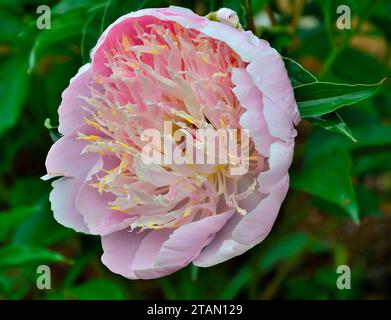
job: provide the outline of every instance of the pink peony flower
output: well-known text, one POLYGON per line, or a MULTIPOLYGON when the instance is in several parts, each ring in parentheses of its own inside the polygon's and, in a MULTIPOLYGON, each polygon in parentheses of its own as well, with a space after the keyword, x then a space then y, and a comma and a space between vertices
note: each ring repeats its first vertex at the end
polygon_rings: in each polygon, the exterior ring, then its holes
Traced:
MULTIPOLYGON (((218 12, 219 21, 212 21, 183 8, 171 7, 160 9, 147 9, 130 13, 118 19, 103 33, 91 54, 91 63, 82 66, 62 95, 62 102, 59 108, 59 132, 63 135, 51 148, 46 160, 47 178, 61 177, 52 183, 53 189, 50 195, 52 209, 58 222, 77 231, 101 236, 103 249, 102 261, 111 271, 132 279, 147 279, 160 277, 174 272, 190 263, 203 267, 215 265, 245 252, 263 240, 271 229, 289 186, 288 169, 292 160, 296 132, 294 127, 300 120, 291 85, 281 57, 268 43, 241 29, 236 15, 226 8, 218 12), (232 175, 228 169, 238 164, 230 158, 227 164, 146 164, 140 159, 143 147, 142 131, 153 128, 162 133, 164 121, 170 121, 175 128, 194 136, 194 130, 201 128, 223 128, 248 129, 249 137, 248 156, 238 154, 239 158, 248 160, 248 171, 239 175, 232 175)), ((182 148, 183 154, 188 153, 182 142, 173 140, 175 145, 182 148)), ((239 138, 237 145, 244 144, 239 138)))

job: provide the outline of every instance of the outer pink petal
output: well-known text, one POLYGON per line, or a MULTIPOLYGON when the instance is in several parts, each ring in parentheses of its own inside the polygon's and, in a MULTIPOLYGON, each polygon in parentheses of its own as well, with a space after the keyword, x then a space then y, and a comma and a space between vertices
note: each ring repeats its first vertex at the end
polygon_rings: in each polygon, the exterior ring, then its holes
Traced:
POLYGON ((280 139, 286 142, 290 142, 293 140, 297 133, 289 116, 270 99, 269 97, 264 95, 263 100, 264 107, 263 112, 264 117, 270 132, 272 136, 280 139))
MULTIPOLYGON (((149 258, 145 259, 146 250, 143 245, 144 243, 151 244, 148 240, 149 237, 157 237, 153 233, 158 233, 159 230, 151 232, 143 241, 136 255, 136 259, 133 265, 134 272, 139 278, 146 279, 158 278, 172 273, 184 267, 199 255, 200 251, 208 244, 212 241, 215 235, 225 224, 229 218, 233 215, 234 210, 204 218, 198 221, 187 224, 174 231, 171 235, 167 232, 158 239, 164 240, 169 235, 168 240, 164 242, 159 251, 155 246, 155 250, 150 251, 157 253, 154 260, 149 253, 149 258)), ((158 241, 152 242, 156 245, 158 241)))
POLYGON ((123 230, 102 237, 102 243, 104 251, 102 258, 103 263, 112 271, 132 279, 149 279, 161 277, 172 273, 182 268, 192 261, 200 252, 213 238, 216 232, 222 228, 226 222, 232 215, 234 211, 230 211, 218 215, 207 217, 203 219, 183 226, 174 231, 166 229, 139 233, 129 232, 123 230))
POLYGON ((287 174, 292 161, 294 149, 294 142, 292 141, 289 143, 276 142, 271 145, 270 149, 269 166, 269 170, 261 173, 258 178, 259 190, 264 193, 270 193, 274 188, 287 174))
POLYGON ((289 184, 289 178, 286 174, 285 177, 280 181, 266 198, 262 200, 258 206, 254 210, 243 217, 236 215, 232 218, 216 236, 213 242, 203 250, 199 256, 192 262, 199 267, 208 267, 225 261, 233 257, 240 255, 262 241, 269 233, 279 212, 280 206, 287 192, 289 184))
POLYGON ((266 55, 259 59, 257 59, 248 65, 247 70, 251 75, 254 82, 264 95, 265 95, 279 108, 285 111, 290 117, 295 124, 298 124, 300 120, 300 115, 295 100, 292 86, 287 74, 284 63, 280 55, 274 50, 274 52, 270 52, 270 54, 266 55))
POLYGON ((86 171, 77 178, 63 177, 53 182, 52 185, 53 189, 50 194, 49 198, 54 216, 57 221, 65 226, 73 229, 79 232, 89 233, 89 231, 83 216, 81 216, 75 204, 77 195, 78 195, 80 189, 85 181, 90 179, 91 176, 100 171, 103 165, 102 159, 98 159, 98 160, 89 171, 86 171))
POLYGON ((285 197, 289 187, 289 176, 286 174, 274 187, 266 198, 262 200, 256 209, 250 214, 246 215, 240 222, 235 229, 233 235, 233 240, 242 244, 249 244, 249 245, 258 243, 266 237, 270 231, 278 214, 281 204, 285 197))
POLYGON ((67 178, 63 177, 53 182, 52 185, 53 189, 50 194, 49 198, 51 203, 51 208, 54 214, 54 218, 61 224, 65 226, 73 229, 79 232, 88 233, 88 229, 84 221, 84 219, 79 213, 75 205, 75 199, 80 188, 83 182, 79 180, 81 179, 67 178))
POLYGON ((251 137, 254 142, 256 149, 264 156, 269 156, 269 151, 270 145, 274 140, 269 131, 263 112, 263 95, 254 84, 251 77, 245 69, 236 68, 232 70, 232 82, 236 87, 232 90, 246 111, 240 118, 240 123, 243 128, 248 129, 251 137))
POLYGON ((137 279, 136 275, 132 272, 131 266, 133 262, 135 254, 139 247, 141 242, 147 233, 143 233, 129 232, 125 230, 121 230, 104 236, 102 236, 102 246, 104 252, 101 259, 104 264, 113 272, 121 275, 127 278, 132 279, 137 279))
POLYGON ((48 153, 45 164, 49 177, 63 176, 72 177, 78 177, 90 170, 99 159, 100 155, 89 153, 81 154, 82 150, 88 143, 84 141, 76 139, 76 132, 67 136, 63 136, 52 145, 48 153))
POLYGON ((277 138, 286 141, 291 141, 296 134, 293 124, 291 119, 285 111, 277 106, 268 96, 263 94, 255 84, 249 72, 244 69, 236 68, 232 70, 232 81, 235 86, 233 91, 243 107, 247 110, 241 117, 240 122, 243 128, 249 129, 252 138, 258 151, 263 155, 268 156, 270 146, 277 138))
POLYGON ((87 105, 81 97, 91 97, 90 90, 88 87, 92 73, 91 68, 91 64, 89 63, 84 65, 80 68, 78 72, 70 81, 69 85, 62 94, 62 101, 60 106, 58 110, 59 116, 59 132, 64 135, 69 133, 81 125, 84 121, 83 117, 84 113, 81 107, 87 105))

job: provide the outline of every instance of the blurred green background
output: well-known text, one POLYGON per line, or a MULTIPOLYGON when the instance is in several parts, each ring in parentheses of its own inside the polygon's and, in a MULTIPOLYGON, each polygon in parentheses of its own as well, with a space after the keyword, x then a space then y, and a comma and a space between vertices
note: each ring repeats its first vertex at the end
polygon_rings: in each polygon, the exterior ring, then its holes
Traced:
POLYGON ((130 281, 108 271, 100 261, 102 251, 99 237, 82 235, 57 224, 53 219, 48 199, 50 184, 39 179, 45 172, 44 163, 47 152, 58 133, 43 123, 50 118, 52 127, 58 124, 57 109, 60 103, 61 93, 82 64, 89 60, 88 54, 103 29, 121 15, 143 7, 159 7, 173 4, 188 7, 203 15, 224 6, 237 10, 244 28, 252 29, 285 56, 295 59, 322 80, 343 83, 374 83, 391 74, 391 1, 373 0, 316 1, 218 0, 170 1, 62 0, 58 1, 0 0, 0 299, 150 299, 154 298, 201 299, 274 299, 378 299, 391 298, 391 86, 388 80, 375 97, 343 109, 340 113, 359 142, 353 143, 348 138, 324 130, 305 121, 300 123, 294 162, 291 171, 291 187, 272 232, 264 242, 241 256, 211 268, 199 269, 190 266, 175 274, 158 280, 130 281), (38 290, 36 286, 37 268, 42 263, 51 267, 52 290, 38 290), (337 265, 350 265, 352 273, 351 290, 337 290, 337 265), (51 29, 39 30, 36 26, 37 6, 47 4, 51 10, 51 29), (351 30, 337 30, 337 8, 342 3, 351 9, 351 30), (357 212, 360 218, 359 225, 352 220, 357 212))

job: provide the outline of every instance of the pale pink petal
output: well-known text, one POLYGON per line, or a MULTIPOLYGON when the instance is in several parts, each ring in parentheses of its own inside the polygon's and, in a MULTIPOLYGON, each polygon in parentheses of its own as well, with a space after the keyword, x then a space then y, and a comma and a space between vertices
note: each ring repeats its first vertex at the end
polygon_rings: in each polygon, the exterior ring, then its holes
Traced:
POLYGON ((233 240, 242 244, 251 244, 258 243, 266 237, 270 231, 278 214, 280 207, 287 193, 289 185, 289 177, 286 173, 285 176, 278 182, 274 186, 267 197, 261 201, 257 208, 256 208, 250 213, 244 216, 233 232, 233 240))
POLYGON ((242 127, 248 129, 253 140, 256 148, 262 155, 267 156, 269 155, 270 144, 275 140, 271 137, 263 112, 263 95, 254 84, 248 72, 244 69, 236 68, 232 70, 232 81, 235 86, 233 91, 242 105, 247 111, 240 117, 240 123, 242 127))
POLYGON ((261 173, 258 178, 259 190, 264 193, 269 193, 280 181, 280 180, 284 179, 292 162, 294 147, 294 143, 293 141, 289 143, 276 142, 272 144, 270 148, 269 167, 267 171, 261 173))
POLYGON ((90 90, 88 87, 90 79, 92 75, 91 69, 91 65, 89 63, 84 65, 80 68, 78 72, 70 81, 69 85, 62 94, 62 101, 60 106, 58 110, 59 116, 59 132, 64 135, 69 133, 84 123, 84 113, 81 107, 86 105, 82 97, 91 97, 90 90))
POLYGON ((278 138, 286 142, 289 142, 293 140, 297 133, 289 116, 272 101, 268 96, 263 96, 263 104, 264 106, 263 111, 264 117, 268 127, 270 133, 273 137, 278 138))
POLYGON ((251 212, 247 213, 244 217, 236 216, 232 217, 220 232, 218 232, 214 240, 201 253, 193 262, 196 266, 206 267, 214 265, 225 261, 233 257, 240 255, 262 241, 269 233, 273 225, 279 211, 282 202, 287 192, 289 184, 289 178, 287 174, 273 189, 269 195, 251 212))
POLYGON ((103 254, 101 260, 111 271, 130 279, 137 279, 137 276, 133 272, 131 268, 135 254, 139 247, 142 240, 149 233, 142 233, 130 232, 125 230, 121 230, 101 237, 102 242, 103 254))
POLYGON ((173 232, 164 230, 157 230, 153 231, 146 236, 139 247, 132 266, 135 274, 142 279, 150 279, 159 277, 170 274, 182 268, 192 261, 200 252, 213 238, 215 233, 219 231, 233 214, 233 210, 221 214, 204 218, 200 220, 185 225, 177 229, 173 232))
POLYGON ((63 176, 70 177, 77 177, 89 171, 100 158, 97 154, 87 153, 82 154, 83 148, 87 145, 87 141, 77 140, 75 134, 62 137, 53 144, 48 153, 45 164, 49 177, 63 176))
POLYGON ((51 208, 54 214, 54 218, 61 224, 76 231, 85 233, 89 233, 86 225, 83 218, 78 211, 75 205, 75 200, 79 190, 82 185, 82 181, 74 178, 60 178, 52 183, 53 190, 51 192, 49 197, 51 204, 51 208))
POLYGON ((292 87, 286 71, 284 63, 280 55, 276 51, 274 54, 270 54, 254 61, 247 67, 247 71, 250 73, 256 86, 279 108, 285 111, 290 117, 295 124, 298 124, 300 120, 300 115, 296 104, 292 87))
POLYGON ((164 244, 169 238, 173 231, 169 229, 160 229, 150 231, 145 237, 141 243, 137 251, 132 265, 132 269, 136 275, 140 278, 149 278, 149 273, 153 273, 155 268, 155 263, 158 256, 164 244))

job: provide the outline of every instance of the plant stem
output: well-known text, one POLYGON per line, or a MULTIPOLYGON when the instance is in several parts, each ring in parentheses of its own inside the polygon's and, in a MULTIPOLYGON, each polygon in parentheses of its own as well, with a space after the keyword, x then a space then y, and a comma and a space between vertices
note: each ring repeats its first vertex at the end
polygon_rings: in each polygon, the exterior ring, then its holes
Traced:
POLYGON ((248 25, 248 29, 250 29, 255 35, 256 33, 256 28, 254 22, 253 16, 251 8, 251 0, 245 0, 245 6, 247 17, 248 25))
POLYGON ((299 0, 294 2, 293 13, 291 23, 292 33, 294 33, 295 32, 297 28, 304 8, 305 2, 304 0, 299 0))

